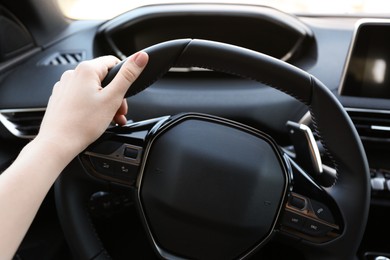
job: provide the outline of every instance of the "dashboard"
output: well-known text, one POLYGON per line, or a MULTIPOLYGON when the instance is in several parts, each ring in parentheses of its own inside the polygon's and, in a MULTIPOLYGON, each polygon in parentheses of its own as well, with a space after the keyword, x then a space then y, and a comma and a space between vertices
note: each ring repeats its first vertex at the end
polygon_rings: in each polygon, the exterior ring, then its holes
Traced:
MULTIPOLYGON (((53 36, 34 41, 28 30, 18 18, 10 15, 3 15, 3 19, 9 22, 19 45, 10 51, 0 53, 0 138, 7 146, 0 147, 0 170, 6 168, 17 155, 23 145, 36 135, 54 84, 66 70, 73 69, 79 62, 103 55, 114 55, 122 59, 137 51, 159 42, 175 39, 188 38, 213 40, 236 45, 267 54, 303 69, 322 81, 342 104, 354 123, 366 150, 371 169, 372 209, 365 243, 362 247, 361 252, 378 251, 390 253, 384 241, 369 242, 385 222, 385 217, 378 213, 384 208, 389 212, 390 204, 390 95, 390 20, 378 19, 362 19, 354 17, 327 17, 293 16, 271 8, 240 5, 227 5, 223 7, 210 4, 143 6, 107 21, 74 21, 53 36)), ((283 146, 290 146, 286 121, 302 122, 310 126, 311 121, 307 106, 293 98, 264 84, 198 67, 174 67, 160 80, 144 91, 127 99, 130 109, 128 118, 135 121, 187 112, 207 113, 228 118, 255 127, 272 135, 283 146)))
MULTIPOLYGON (((390 53, 388 49, 390 24, 388 20, 379 20, 361 19, 356 23, 352 40, 347 58, 345 63, 341 80, 338 92, 341 97, 356 97, 362 101, 367 100, 368 103, 375 103, 381 100, 385 102, 389 103, 390 94, 389 81, 389 63, 390 53)), ((389 173, 389 166, 386 161, 387 152, 371 151, 370 141, 383 144, 387 143, 390 137, 390 115, 386 109, 377 111, 358 107, 349 107, 347 110, 353 119, 362 139, 366 140, 368 153, 371 158, 371 172, 372 178, 371 182, 374 198, 383 197, 388 198, 390 188, 389 173)))

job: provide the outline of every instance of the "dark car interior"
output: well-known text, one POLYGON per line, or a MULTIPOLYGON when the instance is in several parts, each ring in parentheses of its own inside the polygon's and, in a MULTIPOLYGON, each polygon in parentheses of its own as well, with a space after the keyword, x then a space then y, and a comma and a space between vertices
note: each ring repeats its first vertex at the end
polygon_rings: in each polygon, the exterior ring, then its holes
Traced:
MULTIPOLYGON (((245 4, 192 3, 158 4, 139 7, 107 20, 75 20, 65 17, 56 0, 0 0, 0 171, 4 171, 27 143, 37 135, 53 86, 65 71, 73 69, 81 62, 105 55, 114 55, 123 60, 141 49, 149 54, 149 65, 126 94, 129 109, 128 124, 122 127, 111 125, 103 135, 69 164, 47 195, 29 230, 15 255, 14 260, 49 259, 354 259, 369 260, 390 258, 389 219, 390 211, 390 19, 384 15, 325 15, 291 14, 271 7, 245 4)), ((108 84, 120 68, 121 63, 109 72, 102 85, 108 84)))

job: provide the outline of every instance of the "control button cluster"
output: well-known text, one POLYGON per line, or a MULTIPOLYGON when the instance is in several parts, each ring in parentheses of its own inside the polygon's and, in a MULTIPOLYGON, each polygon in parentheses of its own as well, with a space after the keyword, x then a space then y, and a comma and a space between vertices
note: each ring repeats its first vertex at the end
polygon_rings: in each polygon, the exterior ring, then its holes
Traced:
POLYGON ((109 177, 122 180, 127 181, 131 184, 135 182, 137 175, 138 170, 138 166, 125 163, 97 157, 91 156, 90 155, 90 160, 94 169, 100 174, 109 177))
POLYGON ((302 234, 313 237, 322 237, 327 236, 330 232, 334 230, 338 230, 339 228, 335 223, 334 217, 330 209, 324 204, 318 201, 293 193, 289 199, 286 206, 285 211, 283 216, 282 225, 302 234))
POLYGON ((138 173, 140 163, 141 159, 142 148, 135 146, 126 144, 122 144, 120 147, 115 150, 110 154, 103 154, 89 151, 85 152, 86 160, 92 170, 91 174, 103 179, 128 185, 133 185, 136 181, 138 173))

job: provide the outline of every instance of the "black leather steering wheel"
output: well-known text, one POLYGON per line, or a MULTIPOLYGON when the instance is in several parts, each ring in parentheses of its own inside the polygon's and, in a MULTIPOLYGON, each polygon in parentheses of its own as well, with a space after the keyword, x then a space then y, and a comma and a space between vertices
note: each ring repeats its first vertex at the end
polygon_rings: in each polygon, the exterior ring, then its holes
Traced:
MULTIPOLYGON (((332 161, 338 176, 330 187, 322 187, 320 182, 285 153, 270 136, 250 127, 215 116, 193 113, 161 118, 108 129, 104 135, 68 166, 55 184, 55 195, 60 220, 69 245, 77 259, 108 259, 109 255, 94 232, 86 207, 88 197, 102 185, 112 183, 130 187, 134 192, 139 212, 150 240, 157 254, 164 258, 205 259, 243 259, 249 257, 270 240, 284 238, 304 254, 307 259, 350 259, 355 257, 367 221, 370 193, 368 163, 359 137, 349 117, 333 94, 315 77, 291 65, 263 54, 239 47, 205 40, 179 39, 158 44, 145 49, 151 60, 141 75, 129 90, 126 96, 134 95, 146 88, 161 77, 172 67, 200 67, 232 74, 264 83, 294 97, 309 107, 317 134, 332 161), (123 172, 110 171, 116 167, 123 172), (81 167, 90 174, 80 172, 81 167)), ((109 82, 120 68, 120 64, 112 69, 102 84, 109 82)))

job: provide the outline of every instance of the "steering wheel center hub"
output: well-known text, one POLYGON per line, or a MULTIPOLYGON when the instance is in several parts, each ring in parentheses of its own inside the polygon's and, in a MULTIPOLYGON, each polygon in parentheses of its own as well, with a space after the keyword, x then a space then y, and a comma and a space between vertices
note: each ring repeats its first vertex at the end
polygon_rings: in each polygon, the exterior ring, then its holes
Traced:
POLYGON ((284 161, 273 142, 269 137, 256 130, 223 119, 202 115, 186 115, 175 120, 161 130, 151 139, 146 158, 139 189, 141 207, 152 238, 160 249, 181 256, 190 256, 199 259, 220 259, 243 256, 264 242, 271 234, 284 200, 289 180, 284 161))

